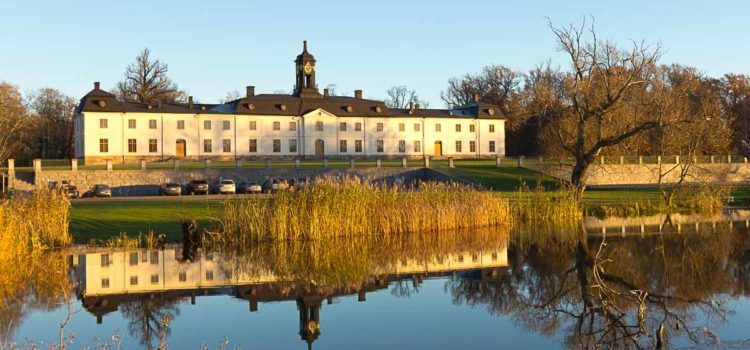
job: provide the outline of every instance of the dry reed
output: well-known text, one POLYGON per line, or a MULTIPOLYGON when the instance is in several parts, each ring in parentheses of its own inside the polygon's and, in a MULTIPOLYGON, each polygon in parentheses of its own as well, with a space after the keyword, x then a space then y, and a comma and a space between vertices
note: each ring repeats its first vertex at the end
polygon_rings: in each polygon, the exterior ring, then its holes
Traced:
POLYGON ((324 239, 339 237, 353 237, 371 235, 390 235, 414 232, 431 232, 508 224, 512 222, 507 201, 498 194, 476 190, 466 186, 431 183, 421 183, 418 189, 408 189, 380 184, 373 184, 357 178, 350 178, 338 181, 327 178, 315 180, 312 185, 297 191, 281 191, 268 200, 243 199, 226 201, 222 215, 224 237, 235 244, 241 246, 263 241, 324 239))

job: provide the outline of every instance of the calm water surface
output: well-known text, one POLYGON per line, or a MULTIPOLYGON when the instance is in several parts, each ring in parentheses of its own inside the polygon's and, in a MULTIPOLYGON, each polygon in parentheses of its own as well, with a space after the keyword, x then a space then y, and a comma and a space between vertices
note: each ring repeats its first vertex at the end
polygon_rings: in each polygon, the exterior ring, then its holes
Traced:
POLYGON ((38 344, 56 343, 60 324, 68 315, 68 303, 73 313, 65 333, 75 335, 72 348, 92 347, 118 337, 123 349, 156 348, 163 341, 172 349, 219 348, 221 342, 246 349, 371 349, 502 348, 525 349, 556 348, 654 348, 659 341, 667 348, 750 348, 750 233, 747 212, 733 212, 710 217, 682 216, 600 220, 587 219, 583 228, 530 229, 516 232, 480 231, 395 240, 373 239, 327 243, 266 246, 242 252, 204 252, 174 245, 161 250, 145 250, 77 248, 40 258, 48 267, 60 260, 72 283, 64 288, 54 281, 61 275, 53 270, 5 296, 0 324, 4 338, 23 346, 27 338, 38 344))

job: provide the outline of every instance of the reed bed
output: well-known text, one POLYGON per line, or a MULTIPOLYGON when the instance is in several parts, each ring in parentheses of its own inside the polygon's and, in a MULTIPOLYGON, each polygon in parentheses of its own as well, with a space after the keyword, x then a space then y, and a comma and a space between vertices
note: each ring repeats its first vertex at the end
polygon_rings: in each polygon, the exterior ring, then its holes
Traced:
POLYGON ((583 219, 583 210, 580 203, 576 198, 574 193, 562 184, 557 191, 547 191, 540 183, 533 189, 523 184, 518 190, 514 201, 511 202, 511 209, 513 214, 517 219, 520 225, 533 226, 538 224, 543 225, 556 225, 565 226, 578 223, 583 219))
POLYGON ((432 183, 422 183, 416 188, 405 188, 372 183, 356 178, 349 178, 337 181, 329 178, 315 180, 311 186, 295 191, 281 191, 268 200, 230 200, 225 203, 221 221, 225 238, 240 246, 260 242, 284 240, 311 240, 374 235, 393 235, 414 232, 431 232, 508 224, 512 222, 507 201, 498 194, 476 190, 467 186, 432 183))
POLYGON ((70 202, 62 194, 52 191, 40 191, 32 195, 19 197, 9 200, 0 201, 0 255, 5 254, 25 253, 30 249, 51 248, 67 246, 72 243, 72 238, 68 231, 70 202))

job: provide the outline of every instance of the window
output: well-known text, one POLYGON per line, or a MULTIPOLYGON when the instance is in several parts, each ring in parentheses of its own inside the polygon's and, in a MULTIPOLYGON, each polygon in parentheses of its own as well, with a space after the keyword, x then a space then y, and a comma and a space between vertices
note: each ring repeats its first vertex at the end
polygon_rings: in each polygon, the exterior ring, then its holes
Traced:
POLYGON ((474 141, 469 141, 470 152, 475 153, 476 151, 476 142, 474 141))
POLYGON ((495 141, 489 141, 489 152, 495 152, 495 141))
POLYGON ((210 139, 204 139, 203 144, 203 149, 204 153, 211 153, 212 151, 212 140, 210 139))
POLYGON ((134 119, 129 119, 128 122, 128 128, 131 129, 135 129, 136 127, 136 120, 134 119))
POLYGON ((211 121, 209 120, 205 120, 203 124, 204 131, 205 130, 211 130, 212 126, 211 125, 211 121))
POLYGON ((323 122, 319 121, 317 122, 316 123, 316 131, 322 131, 324 130, 323 126, 323 122))
POLYGON ((151 284, 158 284, 159 282, 159 275, 157 274, 152 274, 151 277, 151 284))
POLYGON ((106 119, 99 119, 100 128, 103 129, 107 129, 108 127, 108 120, 106 119))
POLYGON ((276 121, 274 121, 273 124, 273 130, 276 131, 280 130, 280 122, 276 121))
POLYGON ((414 125, 414 131, 417 132, 421 131, 421 125, 422 124, 416 123, 414 125))
POLYGON ((273 139, 273 150, 271 150, 275 153, 280 153, 281 151, 281 140, 279 139, 273 139))
POLYGON ((347 124, 345 122, 341 122, 339 126, 341 132, 342 131, 346 131, 347 129, 347 124))
POLYGON ((456 141, 455 144, 455 149, 456 153, 461 153, 462 151, 462 141, 456 141))
POLYGON ((138 283, 138 276, 131 276, 130 279, 130 285, 133 286, 137 285, 138 283))
POLYGON ((384 142, 381 138, 381 140, 377 140, 376 148, 377 152, 381 153, 384 152, 384 142))
POLYGON ((249 130, 251 130, 253 131, 257 130, 257 122, 255 121, 249 121, 249 130))
POLYGON ((107 267, 109 266, 111 262, 110 259, 110 255, 105 253, 106 254, 101 254, 101 267, 107 267))
POLYGON ((470 124, 469 127, 469 131, 471 132, 475 132, 475 126, 474 124, 470 124))
POLYGON ((347 140, 340 140, 339 143, 339 151, 342 153, 346 153, 347 151, 347 140))
POLYGON ((180 130, 184 130, 185 128, 185 121, 183 120, 178 120, 177 123, 177 129, 180 130))
POLYGON ((152 119, 153 120, 149 120, 149 129, 156 129, 157 127, 157 121, 152 119))
POLYGON ((208 281, 212 281, 214 277, 214 274, 212 270, 207 270, 206 273, 206 280, 208 281))
POLYGON ((355 152, 360 153, 362 152, 362 140, 355 140, 355 152))
POLYGON ((356 123, 355 124, 355 131, 362 131, 362 123, 358 122, 356 123))
POLYGON ((137 146, 136 139, 128 139, 128 152, 133 153, 137 152, 137 146))
POLYGON ((384 124, 382 123, 377 123, 376 128, 377 128, 377 132, 383 132, 384 128, 384 124))
POLYGON ((457 132, 461 132, 461 124, 456 124, 455 127, 455 131, 457 132))
POLYGON ((108 151, 108 139, 100 139, 99 142, 100 153, 107 153, 108 151))
POLYGON ((231 152, 231 140, 229 139, 223 139, 222 142, 222 151, 226 153, 231 152))
POLYGON ((231 122, 227 120, 223 120, 225 121, 222 121, 222 129, 225 130, 230 130, 231 128, 231 122))
POLYGON ((297 139, 290 139, 289 142, 289 152, 292 153, 296 153, 297 151, 297 139))
POLYGON ((490 124, 489 127, 489 131, 490 133, 494 133, 495 131, 495 126, 494 124, 490 124))
POLYGON ((101 284, 102 288, 109 288, 110 284, 110 282, 109 278, 104 278, 101 280, 101 284))
POLYGON ((157 139, 149 139, 149 152, 152 153, 156 153, 158 149, 157 143, 157 139))
POLYGON ((399 132, 404 132, 405 130, 405 123, 399 123, 399 132))
POLYGON ((414 152, 421 152, 421 141, 416 140, 415 142, 414 140, 414 152))
POLYGON ((435 131, 437 132, 441 132, 441 125, 442 124, 438 123, 436 124, 435 125, 435 131))
POLYGON ((249 152, 252 153, 257 153, 258 143, 257 144, 257 139, 249 139, 249 152))
POLYGON ((157 251, 152 251, 150 254, 150 263, 155 265, 159 263, 159 252, 157 251))
POLYGON ((181 271, 179 274, 179 282, 186 282, 187 278, 186 272, 185 271, 181 271))
POLYGON ((405 153, 406 149, 406 144, 405 140, 399 140, 398 149, 399 153, 405 153))
POLYGON ((129 255, 129 265, 132 266, 137 266, 139 261, 138 252, 131 252, 129 255))
POLYGON ((295 122, 289 122, 289 131, 296 131, 297 129, 297 123, 295 122))

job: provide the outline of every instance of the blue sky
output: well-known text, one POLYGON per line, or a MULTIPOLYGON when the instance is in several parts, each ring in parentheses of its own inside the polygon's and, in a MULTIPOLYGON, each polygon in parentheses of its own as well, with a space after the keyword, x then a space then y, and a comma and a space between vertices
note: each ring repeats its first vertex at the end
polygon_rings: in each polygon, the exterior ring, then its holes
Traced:
POLYGON ((24 91, 41 87, 53 87, 78 98, 90 90, 93 81, 101 81, 104 88, 110 89, 122 76, 125 68, 144 47, 150 47, 154 56, 168 63, 170 77, 202 102, 215 103, 233 89, 244 91, 245 85, 255 85, 258 93, 291 89, 294 80, 293 59, 301 50, 301 40, 308 40, 310 51, 316 56, 318 85, 336 84, 340 91, 350 93, 355 89, 363 89, 366 98, 383 98, 387 88, 394 85, 406 85, 414 89, 434 107, 444 106, 439 97, 449 78, 480 70, 483 66, 494 63, 525 71, 547 58, 565 65, 546 24, 546 16, 557 24, 580 23, 584 16, 594 16, 600 36, 627 46, 630 39, 661 42, 666 50, 662 62, 694 65, 710 76, 720 76, 727 72, 750 73, 750 26, 747 22, 750 4, 743 1, 445 1, 252 1, 123 1, 113 2, 5 0, 0 5, 0 78, 19 86, 24 91))

